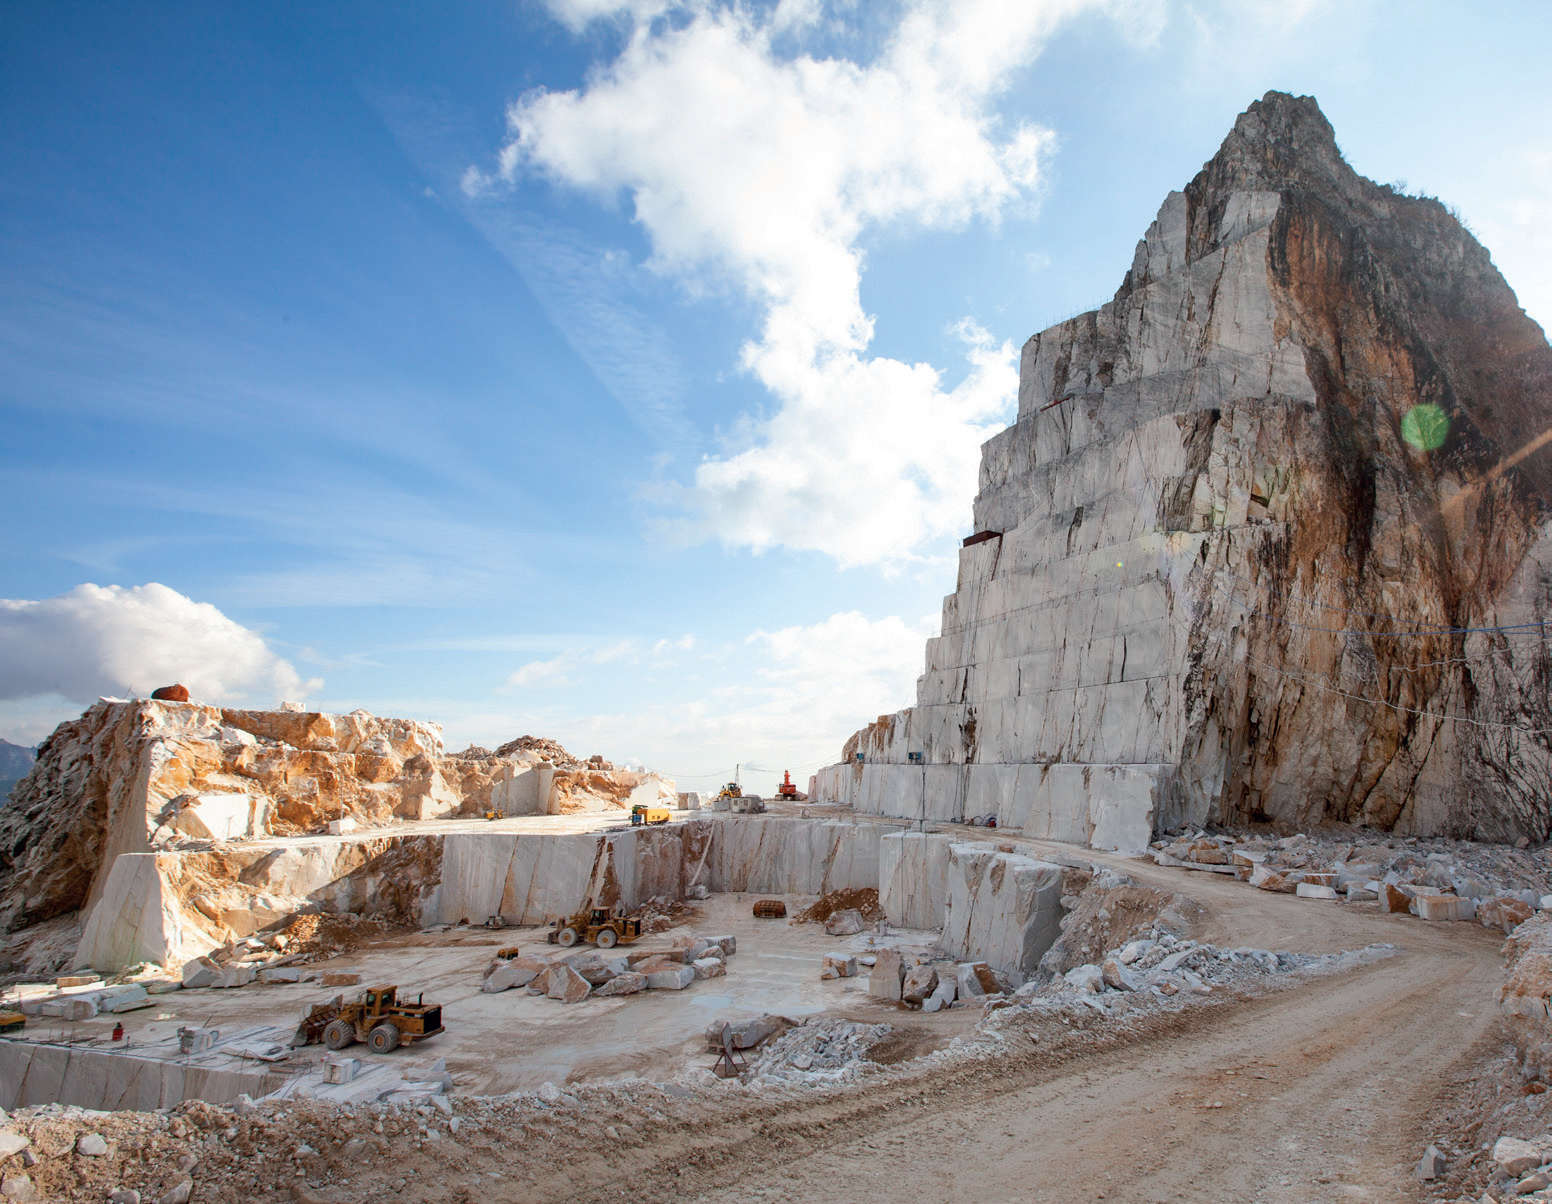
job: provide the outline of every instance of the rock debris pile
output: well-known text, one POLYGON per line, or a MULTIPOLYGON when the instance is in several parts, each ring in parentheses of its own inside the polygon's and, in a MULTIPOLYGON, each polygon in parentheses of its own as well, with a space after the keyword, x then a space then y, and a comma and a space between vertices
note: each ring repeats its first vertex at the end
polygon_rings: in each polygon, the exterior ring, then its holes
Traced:
POLYGON ((868 1059, 869 1051, 893 1030, 889 1024, 868 1024, 842 1019, 824 1019, 810 1022, 791 1029, 765 1043, 750 1061, 744 1077, 745 1082, 756 1087, 779 1085, 811 1087, 838 1084, 856 1079, 871 1064, 868 1059))
POLYGON ((549 963, 537 957, 496 957, 488 967, 481 988, 485 993, 495 993, 525 987, 530 995, 544 995, 564 1003, 578 1003, 588 998, 632 995, 648 990, 683 990, 699 981, 727 974, 727 959, 736 954, 737 942, 733 935, 694 937, 668 951, 636 951, 618 955, 602 950, 583 950, 549 963))
POLYGON ((1377 902, 1388 912, 1406 912, 1430 920, 1470 920, 1508 932, 1536 911, 1552 906, 1552 862, 1546 848, 1531 849, 1441 839, 1396 838, 1361 832, 1352 838, 1298 834, 1282 837, 1212 835, 1197 831, 1154 843, 1151 856, 1158 864, 1232 875, 1260 889, 1296 895, 1305 899, 1377 902))

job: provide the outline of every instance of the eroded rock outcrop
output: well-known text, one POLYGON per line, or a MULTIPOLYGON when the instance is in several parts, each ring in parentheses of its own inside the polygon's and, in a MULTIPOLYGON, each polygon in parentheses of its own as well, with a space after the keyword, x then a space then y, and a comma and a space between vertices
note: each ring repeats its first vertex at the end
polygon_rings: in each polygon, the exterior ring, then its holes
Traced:
POLYGON ((1034 336, 1023 349, 1017 423, 984 445, 974 525, 912 708, 870 724, 814 782, 818 797, 876 812, 941 819, 993 813, 1002 827, 1105 847, 1142 848, 1154 830, 1191 822, 1342 820, 1412 832, 1543 839, 1552 833, 1552 652, 1547 641, 1552 602, 1552 350, 1478 244, 1442 204, 1373 184, 1350 170, 1314 100, 1271 93, 1243 114, 1219 151, 1184 191, 1168 196, 1110 303, 1034 336))
POLYGON ((358 711, 343 715, 292 710, 254 711, 175 702, 102 700, 76 720, 60 725, 39 750, 37 762, 0 815, 0 930, 30 924, 95 904, 117 856, 152 852, 189 842, 319 834, 339 820, 375 830, 404 822, 496 811, 512 815, 613 808, 672 797, 672 784, 650 774, 576 761, 551 742, 523 738, 499 752, 445 755, 439 726, 358 711), (565 758, 559 765, 547 760, 557 749, 565 758))

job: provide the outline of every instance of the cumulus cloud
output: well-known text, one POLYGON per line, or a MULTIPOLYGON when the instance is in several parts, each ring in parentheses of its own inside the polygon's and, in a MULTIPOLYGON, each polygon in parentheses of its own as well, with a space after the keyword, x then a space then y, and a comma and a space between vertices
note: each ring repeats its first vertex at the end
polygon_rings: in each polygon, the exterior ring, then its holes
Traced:
POLYGON ((282 698, 300 699, 321 686, 316 679, 304 682, 290 663, 273 652, 260 635, 228 618, 215 606, 195 601, 163 585, 153 583, 129 588, 83 584, 57 597, 39 600, 0 600, 0 701, 54 695, 80 703, 104 694, 146 694, 159 686, 181 681, 196 699, 218 703, 251 698, 269 703, 282 698))
MULTIPOLYGON (((619 56, 574 91, 535 90, 512 104, 497 174, 508 182, 536 173, 608 200, 625 192, 652 245, 651 265, 697 289, 731 284, 760 305, 761 329, 741 350, 741 363, 777 400, 771 413, 739 424, 736 442, 701 464, 683 498, 696 533, 741 546, 815 548, 848 565, 894 561, 964 524, 975 487, 978 447, 1008 416, 1016 391, 1015 348, 966 323, 967 362, 961 382, 949 388, 934 366, 869 355, 875 321, 861 306, 862 238, 869 229, 887 226, 950 227, 999 217, 1036 199, 1053 133, 1033 123, 1007 124, 995 111, 995 99, 1059 26, 1081 11, 1115 6, 1098 0, 962 0, 952 3, 908 2, 878 57, 866 63, 778 51, 778 35, 817 19, 812 2, 761 10, 705 2, 679 6, 675 19, 638 24, 619 56)), ((655 18, 666 5, 556 0, 555 9, 573 26, 607 13, 655 18)), ((489 183, 476 171, 469 187, 489 183)))

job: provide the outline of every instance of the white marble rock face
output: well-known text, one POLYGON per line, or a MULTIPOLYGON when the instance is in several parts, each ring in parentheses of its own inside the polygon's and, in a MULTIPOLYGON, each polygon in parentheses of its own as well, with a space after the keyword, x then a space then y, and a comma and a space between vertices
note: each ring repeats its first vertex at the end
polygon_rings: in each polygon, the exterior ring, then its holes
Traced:
POLYGON ((928 640, 915 705, 857 731, 838 762, 814 775, 812 797, 870 813, 942 822, 994 815, 1000 828, 1103 848, 1141 850, 1156 830, 1209 819, 1314 822, 1330 817, 1411 831, 1544 838, 1552 822, 1530 779, 1552 773, 1547 670, 1534 638, 1396 639, 1390 629, 1530 623, 1552 619, 1552 449, 1514 481, 1487 470, 1499 493, 1474 499, 1483 470, 1552 423, 1552 352, 1469 234, 1435 204, 1398 197, 1352 173, 1312 100, 1270 94, 1251 108, 1191 186, 1166 197, 1113 301, 1033 336, 1022 350, 1018 420, 984 445, 972 530, 992 535, 961 550, 956 590, 944 600, 940 634, 928 640), (1443 399, 1463 442, 1454 459, 1429 460, 1399 437, 1410 406, 1443 399), (1471 395, 1512 346, 1526 396, 1471 395), (1442 551, 1433 533, 1461 490, 1471 501, 1442 551), (1481 303, 1442 310, 1440 298, 1468 294, 1481 303), (1495 548, 1485 572, 1469 549, 1495 548))

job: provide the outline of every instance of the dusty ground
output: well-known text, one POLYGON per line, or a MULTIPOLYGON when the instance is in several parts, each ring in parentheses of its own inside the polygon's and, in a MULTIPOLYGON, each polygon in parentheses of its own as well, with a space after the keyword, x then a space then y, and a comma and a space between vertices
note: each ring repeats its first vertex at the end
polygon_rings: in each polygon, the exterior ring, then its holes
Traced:
MULTIPOLYGON (((1398 955, 1346 976, 1255 999, 1222 1001, 1187 1018, 1161 1020, 1107 1042, 1101 1037, 1064 1043, 949 1073, 910 1075, 763 1111, 757 1121, 741 1112, 658 1134, 656 1146, 629 1159, 582 1155, 565 1166, 573 1199, 714 1200, 845 1198, 882 1201, 910 1183, 912 1194, 955 1199, 1369 1201, 1428 1199, 1410 1173, 1424 1146, 1437 1135, 1441 1096, 1469 1066, 1497 1052, 1495 996, 1500 979, 1499 936, 1472 924, 1430 925, 1410 917, 1380 915, 1372 905, 1340 906, 1263 893, 1226 878, 1168 870, 1133 861, 1098 856, 1146 883, 1188 892, 1204 905, 1199 935, 1220 944, 1321 952, 1392 941, 1398 955)), ((541 1194, 556 1185, 539 1179, 530 1185, 541 1194)))
MULTIPOLYGON (((645 937, 631 949, 667 949, 688 934, 735 934, 739 946, 724 977, 697 982, 683 992, 652 992, 567 1005, 520 989, 485 995, 480 989, 483 973, 498 948, 513 947, 544 960, 557 960, 571 952, 545 943, 545 928, 458 927, 411 934, 389 934, 307 967, 318 972, 359 972, 364 987, 389 982, 443 1005, 449 1031, 402 1056, 445 1059, 457 1095, 496 1094, 560 1083, 624 1077, 671 1078, 711 1060, 704 1050, 704 1030, 714 1019, 774 1012, 796 1018, 835 1011, 877 1020, 897 1018, 899 1012, 865 996, 866 978, 819 980, 823 953, 864 947, 869 937, 827 937, 822 924, 756 920, 751 913, 755 895, 719 894, 692 905, 687 925, 645 937)), ((180 991, 155 997, 154 1008, 74 1022, 35 1018, 27 1032, 34 1039, 77 1040, 96 1038, 104 1045, 115 1022, 124 1022, 127 1051, 174 1057, 180 1026, 209 1026, 228 1032, 260 1025, 275 1026, 275 1040, 286 1040, 307 1008, 341 993, 352 997, 360 988, 322 986, 317 982, 180 991)), ((980 1015, 961 1009, 924 1019, 927 1039, 942 1044, 973 1025, 980 1015)), ((323 1057, 322 1046, 311 1046, 269 1069, 309 1068, 323 1057)), ((789 910, 798 911, 814 897, 793 896, 789 910)))
MULTIPOLYGON (((1228 878, 1084 852, 1150 886, 1187 893, 1200 904, 1194 936, 1219 944, 1319 953, 1390 942, 1397 953, 1360 969, 1255 997, 1220 991, 1180 1012, 1116 1020, 1046 1018, 1021 1021, 996 1057, 914 1061, 979 1018, 970 1007, 935 1016, 902 1013, 832 982, 842 992, 819 1001, 832 1013, 902 1025, 880 1052, 887 1069, 829 1090, 570 1085, 549 1100, 456 1099, 457 1129, 430 1110, 387 1114, 363 1130, 366 1147, 349 1154, 343 1131, 314 1141, 322 1153, 290 1155, 307 1123, 297 1112, 232 1121, 236 1153, 224 1137, 204 1146, 203 1164, 228 1198, 288 1199, 291 1184, 319 1183, 296 1199, 709 1201, 932 1198, 990 1200, 1406 1201, 1458 1198, 1415 1182, 1411 1171, 1425 1146, 1450 1134, 1467 1083, 1501 1054, 1496 1007, 1502 936, 1470 923, 1436 924, 1380 913, 1373 904, 1338 905, 1259 891, 1228 878)), ((514 1011, 505 1029, 488 1029, 509 1055, 528 1048, 557 1075, 602 1069, 556 1053, 569 1041, 561 1025, 586 1024, 583 1004, 570 1008, 508 992, 494 1006, 549 1008, 542 1021, 514 1011)), ((837 943, 816 926, 795 926, 769 955, 809 958, 837 943)), ((623 1047, 654 1027, 649 1000, 614 1000, 623 1047)), ((655 1077, 672 1061, 701 1058, 691 1037, 623 1070, 655 1077)), ((511 1090, 506 1082, 480 1081, 474 1054, 448 1059, 462 1090, 511 1090)), ((743 934, 730 974, 761 978, 746 954, 743 934)), ((124 1117, 121 1142, 153 1141, 142 1123, 124 1117)), ((1071 859, 1076 849, 1035 845, 1035 852, 1071 859)), ((205 1130, 221 1134, 230 1114, 218 1111, 205 1130)), ((146 1145, 143 1166, 166 1162, 146 1145)), ((715 979, 693 988, 727 990, 715 979)))

